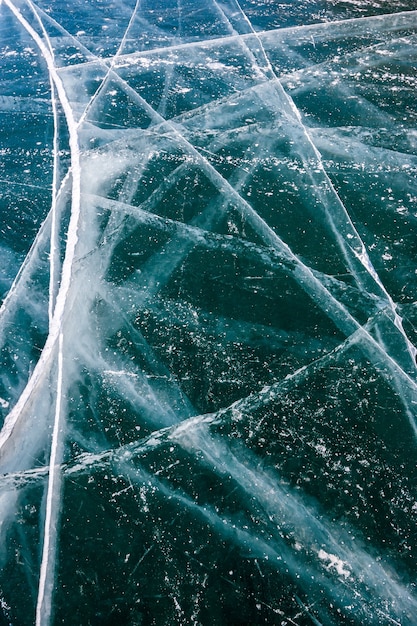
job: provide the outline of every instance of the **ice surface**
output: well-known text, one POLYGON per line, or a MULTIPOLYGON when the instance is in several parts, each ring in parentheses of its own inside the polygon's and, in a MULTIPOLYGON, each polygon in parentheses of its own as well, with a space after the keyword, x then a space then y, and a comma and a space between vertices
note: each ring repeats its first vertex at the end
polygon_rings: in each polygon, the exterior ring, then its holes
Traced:
POLYGON ((0 624, 48 626, 54 624, 198 625, 277 624, 416 625, 416 479, 417 167, 416 60, 417 14, 411 2, 268 2, 264 0, 134 0, 71 2, 1 0, 0 5, 0 292, 0 413, 1 529, 0 624))

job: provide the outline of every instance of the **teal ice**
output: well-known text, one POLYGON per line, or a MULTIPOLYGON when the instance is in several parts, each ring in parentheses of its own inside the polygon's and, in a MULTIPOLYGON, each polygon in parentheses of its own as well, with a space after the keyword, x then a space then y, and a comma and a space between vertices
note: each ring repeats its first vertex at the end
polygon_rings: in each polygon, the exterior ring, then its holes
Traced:
POLYGON ((417 10, 412 0, 71 0, 0 0, 0 626, 260 626, 417 626, 417 375, 417 10))

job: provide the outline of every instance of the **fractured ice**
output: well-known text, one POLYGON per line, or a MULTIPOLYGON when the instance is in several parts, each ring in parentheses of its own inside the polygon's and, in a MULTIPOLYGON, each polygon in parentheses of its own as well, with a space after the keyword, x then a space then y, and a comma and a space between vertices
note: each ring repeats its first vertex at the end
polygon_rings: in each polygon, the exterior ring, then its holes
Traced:
POLYGON ((18 625, 86 624, 177 625, 298 624, 417 624, 416 559, 417 502, 416 483, 417 164, 416 63, 417 13, 410 2, 300 2, 169 0, 74 1, 70 8, 60 1, 0 0, 0 236, 0 414, 1 527, 0 623, 18 625))

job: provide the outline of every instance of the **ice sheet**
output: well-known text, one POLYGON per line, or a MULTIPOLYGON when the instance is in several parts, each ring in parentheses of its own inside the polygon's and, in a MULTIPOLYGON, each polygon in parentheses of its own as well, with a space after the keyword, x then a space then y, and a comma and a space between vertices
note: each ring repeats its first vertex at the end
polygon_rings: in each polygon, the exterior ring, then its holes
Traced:
POLYGON ((0 176, 1 204, 0 415, 1 621, 15 625, 90 624, 174 625, 281 624, 414 624, 417 611, 416 576, 416 268, 417 138, 415 101, 417 13, 409 3, 311 2, 166 1, 73 2, 70 13, 63 2, 0 1, 0 176))

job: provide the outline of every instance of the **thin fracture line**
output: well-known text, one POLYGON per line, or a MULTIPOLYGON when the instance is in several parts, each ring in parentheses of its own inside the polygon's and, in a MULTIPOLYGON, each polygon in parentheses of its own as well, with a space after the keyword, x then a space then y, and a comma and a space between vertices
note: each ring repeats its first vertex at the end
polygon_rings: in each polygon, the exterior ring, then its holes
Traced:
POLYGON ((50 185, 38 185, 26 183, 4 179, 0 179, 0 183, 3 183, 12 186, 21 186, 27 188, 32 188, 41 190, 45 190, 50 188, 50 185))
MULTIPOLYGON (((57 208, 58 186, 59 149, 58 124, 58 113, 55 92, 55 85, 50 75, 51 95, 51 100, 52 104, 54 125, 53 148, 54 159, 53 166, 53 180, 52 187, 51 212, 51 226, 50 249, 50 271, 48 312, 49 316, 49 324, 51 327, 56 300, 57 286, 57 282, 55 277, 58 270, 58 231, 57 208)), ((51 48, 51 56, 53 52, 51 48)))
POLYGON ((183 30, 182 23, 182 17, 183 9, 181 0, 177 0, 178 18, 178 37, 181 41, 182 37, 182 31, 183 30))
MULTIPOLYGON (((49 327, 52 323, 54 310, 56 302, 57 286, 57 281, 55 277, 58 267, 58 231, 57 208, 58 186, 58 118, 55 97, 53 97, 54 131, 54 136, 53 140, 54 150, 53 181, 53 188, 51 208, 51 226, 50 249, 50 271, 49 294, 48 312, 49 316, 49 327)), ((56 88, 51 80, 51 94, 56 88)))
MULTIPOLYGON (((51 217, 50 252, 49 257, 50 266, 49 279, 49 299, 48 306, 49 326, 51 326, 56 298, 57 284, 55 278, 58 256, 58 244, 57 206, 58 186, 58 168, 59 160, 58 156, 59 152, 58 141, 58 112, 55 91, 55 85, 50 72, 49 77, 51 92, 51 100, 53 115, 54 130, 53 141, 53 177, 52 186, 51 209, 50 207, 51 217)), ((27 0, 29 5, 39 24, 46 39, 50 54, 55 65, 54 55, 50 40, 43 24, 31 0, 27 0)))
POLYGON ((58 341, 58 360, 57 383, 55 413, 51 447, 51 453, 49 465, 49 472, 44 531, 44 537, 36 612, 36 626, 44 626, 50 622, 54 573, 56 561, 57 538, 56 540, 59 512, 56 500, 59 498, 61 483, 61 460, 59 456, 59 446, 61 438, 62 404, 63 378, 63 335, 61 331, 58 341))
POLYGON ((110 75, 113 70, 115 64, 117 59, 121 54, 134 19, 138 10, 141 0, 136 0, 136 4, 132 13, 127 27, 125 31, 119 46, 114 56, 112 57, 111 62, 106 74, 85 108, 77 124, 79 128, 86 118, 87 114, 99 97, 109 80, 110 75))

